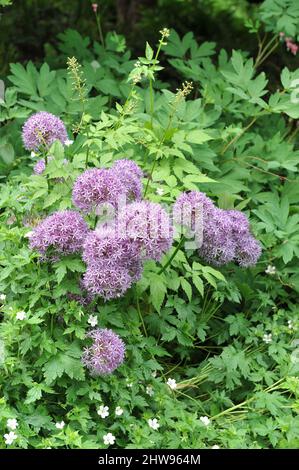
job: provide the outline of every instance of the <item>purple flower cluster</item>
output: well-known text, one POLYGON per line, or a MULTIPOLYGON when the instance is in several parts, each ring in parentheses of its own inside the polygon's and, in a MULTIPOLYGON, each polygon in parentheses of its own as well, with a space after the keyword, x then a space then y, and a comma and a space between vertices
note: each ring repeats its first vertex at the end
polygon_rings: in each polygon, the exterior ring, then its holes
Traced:
POLYGON ((167 213, 160 204, 147 201, 133 203, 124 208, 120 213, 117 220, 117 228, 120 233, 125 233, 127 238, 139 252, 140 257, 144 260, 151 259, 159 261, 164 253, 170 249, 173 239, 173 231, 170 219, 167 213))
POLYGON ((39 159, 35 165, 34 165, 33 169, 33 173, 37 175, 41 175, 45 170, 46 168, 46 164, 45 159, 39 159))
POLYGON ((82 358, 83 363, 91 372, 94 376, 110 374, 123 363, 125 354, 125 344, 119 336, 111 330, 107 329, 95 329, 86 335, 92 339, 92 345, 84 350, 82 358))
POLYGON ((117 209, 119 203, 122 203, 124 199, 128 201, 141 199, 142 184, 141 181, 142 173, 138 165, 131 160, 117 160, 111 169, 101 169, 95 168, 87 170, 78 177, 73 188, 73 202, 76 207, 86 212, 90 212, 95 209, 99 210, 100 206, 109 204, 117 209))
POLYGON ((61 119, 50 113, 42 111, 34 114, 28 118, 23 127, 22 132, 22 136, 24 147, 28 150, 37 150, 41 147, 49 147, 54 141, 59 140, 64 144, 68 137, 65 126, 61 119))
POLYGON ((144 201, 130 204, 123 209, 111 225, 103 225, 95 231, 90 233, 86 239, 83 249, 83 258, 87 265, 87 269, 83 281, 85 289, 93 294, 98 294, 106 300, 122 296, 130 286, 139 279, 142 273, 142 262, 147 259, 159 260, 170 247, 172 242, 172 229, 168 215, 160 205, 144 201))
POLYGON ((175 203, 173 212, 175 222, 183 225, 195 232, 195 238, 198 231, 202 230, 202 243, 198 250, 201 257, 207 262, 217 266, 226 264, 232 261, 237 262, 240 266, 245 267, 255 265, 261 254, 261 244, 251 235, 248 218, 239 211, 233 210, 225 210, 217 208, 209 198, 203 193, 194 191, 187 193, 182 193, 175 203))
POLYGON ((35 228, 30 238, 30 247, 38 251, 43 255, 46 255, 48 249, 51 248, 55 249, 59 253, 68 254, 80 251, 83 243, 88 233, 88 227, 82 216, 78 212, 70 210, 65 210, 63 211, 58 211, 47 217, 35 228))

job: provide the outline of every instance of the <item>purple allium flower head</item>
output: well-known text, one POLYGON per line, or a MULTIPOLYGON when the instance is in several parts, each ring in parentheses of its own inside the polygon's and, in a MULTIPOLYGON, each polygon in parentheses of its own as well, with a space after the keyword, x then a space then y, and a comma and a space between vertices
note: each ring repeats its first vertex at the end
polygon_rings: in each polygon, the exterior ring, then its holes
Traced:
POLYGON ((201 257, 210 263, 217 266, 228 263, 234 259, 236 246, 233 238, 231 217, 230 217, 225 210, 215 208, 210 217, 208 217, 203 226, 203 241, 201 246, 199 249, 199 253, 201 257))
POLYGON ((143 174, 139 166, 132 160, 122 159, 123 160, 118 160, 113 164, 112 170, 121 180, 128 200, 141 200, 142 190, 142 184, 141 179, 143 174))
POLYGON ((207 262, 217 266, 223 265, 233 261, 237 262, 243 267, 256 264, 257 260, 261 253, 261 247, 258 241, 251 235, 250 230, 249 222, 246 215, 236 210, 225 210, 217 208, 209 198, 201 192, 193 191, 181 194, 174 205, 173 212, 173 217, 175 222, 188 228, 193 231, 195 239, 202 239, 202 243, 198 250, 200 256, 207 262), (197 236, 200 230, 202 237, 197 236))
POLYGON ((128 270, 124 267, 117 265, 107 266, 90 264, 88 266, 83 278, 83 284, 85 288, 89 293, 100 296, 107 300, 114 298, 121 297, 131 285, 133 281, 133 279, 128 270))
POLYGON ((254 266, 257 262, 262 253, 261 245, 258 240, 256 240, 251 234, 247 234, 244 236, 239 238, 238 240, 236 252, 236 260, 240 266, 245 267, 254 266))
POLYGON ((81 250, 83 242, 88 234, 88 227, 82 216, 78 212, 70 210, 66 210, 62 211, 58 211, 47 217, 35 228, 31 237, 30 238, 30 247, 45 255, 49 247, 52 248, 59 253, 66 254, 73 253, 81 250))
POLYGON ((41 147, 49 147, 56 139, 64 143, 68 138, 67 132, 64 124, 60 118, 48 112, 41 111, 34 114, 27 119, 22 130, 22 136, 24 147, 28 150, 37 150, 41 147))
POLYGON ((112 206, 116 207, 120 196, 125 192, 120 178, 111 170, 94 168, 85 171, 76 179, 73 189, 73 203, 80 209, 84 211, 89 212, 103 204, 112 204, 112 206))
POLYGON ((146 201, 135 202, 126 206, 120 213, 117 219, 117 228, 120 233, 125 233, 125 236, 132 242, 139 251, 142 260, 153 259, 159 261, 164 253, 170 249, 173 239, 173 231, 170 219, 167 213, 160 204, 154 203, 146 201))
POLYGON ((84 350, 82 358, 83 363, 91 372, 93 376, 110 374, 123 363, 125 354, 125 344, 119 336, 110 329, 94 329, 86 335, 92 339, 92 345, 84 350))
POLYGON ((230 217, 231 222, 232 230, 235 235, 244 234, 248 233, 250 229, 249 221, 246 215, 241 212, 242 211, 234 210, 227 210, 226 213, 228 214, 226 215, 230 217))
POLYGON ((131 174, 139 179, 143 177, 143 173, 140 167, 132 160, 124 159, 120 159, 122 160, 117 160, 114 162, 113 169, 117 170, 118 171, 125 172, 131 174))
POLYGON ((216 208, 213 203, 211 199, 207 197, 204 193, 198 191, 182 192, 177 199, 173 207, 173 218, 174 222, 185 227, 189 230, 195 231, 199 228, 199 224, 204 223, 213 213, 216 208))
POLYGON ((137 260, 139 256, 139 252, 131 241, 116 232, 115 228, 103 225, 98 228, 94 231, 89 233, 83 245, 83 260, 89 265, 113 266, 117 264, 123 266, 127 265, 128 261, 137 260))

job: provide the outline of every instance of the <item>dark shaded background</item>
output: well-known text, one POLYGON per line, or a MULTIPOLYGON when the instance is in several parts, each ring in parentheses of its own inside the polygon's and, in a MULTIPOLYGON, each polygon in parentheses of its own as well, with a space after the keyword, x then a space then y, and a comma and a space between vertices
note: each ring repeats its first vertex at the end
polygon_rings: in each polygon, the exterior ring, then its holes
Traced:
MULTIPOLYGON (((255 47, 255 39, 248 32, 244 26, 244 21, 253 14, 258 2, 250 2, 246 0, 100 0, 98 4, 102 19, 104 33, 113 30, 126 36, 129 47, 137 54, 143 50, 145 41, 155 42, 158 36, 158 32, 163 26, 175 28, 181 35, 191 30, 200 41, 207 40, 215 40, 220 46, 228 49, 237 46, 249 50, 255 47)), ((90 0, 14 0, 12 5, 2 9, 0 24, 0 73, 6 73, 8 63, 18 61, 25 62, 30 59, 38 63, 43 60, 45 49, 53 48, 52 53, 56 51, 57 34, 68 28, 74 28, 82 34, 98 40, 98 34, 90 0)))

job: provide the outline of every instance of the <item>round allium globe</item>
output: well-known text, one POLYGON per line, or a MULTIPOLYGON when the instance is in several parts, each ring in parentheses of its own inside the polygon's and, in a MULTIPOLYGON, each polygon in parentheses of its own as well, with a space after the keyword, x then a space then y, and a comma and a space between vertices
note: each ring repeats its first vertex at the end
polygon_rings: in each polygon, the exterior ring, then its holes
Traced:
POLYGON ((174 222, 182 226, 186 227, 194 233, 194 237, 201 241, 201 245, 198 249, 199 255, 207 262, 217 266, 223 265, 228 263, 234 261, 244 267, 255 265, 261 253, 261 246, 257 240, 251 235, 249 222, 246 215, 236 210, 225 210, 217 208, 211 200, 205 194, 195 191, 183 193, 179 196, 173 207, 173 216, 174 222))
POLYGON ((48 249, 53 248, 57 253, 68 254, 80 251, 82 249, 82 245, 88 233, 88 227, 82 216, 78 212, 70 210, 66 210, 62 211, 58 211, 47 217, 35 228, 30 238, 30 247, 45 255, 48 249))
POLYGON ((102 225, 94 231, 89 233, 83 245, 83 260, 89 265, 93 264, 98 266, 100 265, 104 266, 127 265, 128 261, 133 259, 137 260, 139 257, 139 251, 131 241, 122 235, 117 233, 114 227, 102 225))
POLYGON ((99 209, 101 205, 111 204, 112 206, 116 208, 120 197, 124 192, 124 188, 120 179, 112 170, 94 168, 85 171, 78 177, 74 184, 72 197, 74 205, 85 212, 91 212, 92 210, 99 209))
POLYGON ((173 230, 170 219, 167 213, 160 204, 146 201, 135 202, 128 205, 122 209, 117 219, 117 228, 120 233, 124 233, 127 238, 132 242, 139 251, 142 260, 151 259, 159 261, 164 253, 170 249, 173 239, 173 230))
POLYGON ((39 150, 40 147, 49 147, 54 141, 58 140, 64 144, 68 137, 65 125, 59 117, 47 112, 42 111, 34 114, 26 120, 22 130, 22 136, 24 147, 28 150, 39 150))
POLYGON ((258 260, 261 255, 262 250, 260 242, 253 237, 249 232, 242 237, 237 240, 236 255, 236 260, 241 267, 247 267, 256 265, 258 260))
POLYGON ((138 165, 132 160, 122 159, 124 160, 117 160, 112 167, 112 171, 119 177, 122 182, 128 200, 141 200, 142 192, 142 183, 141 179, 143 175, 142 171, 138 165))
POLYGON ((99 329, 97 328, 88 333, 87 336, 92 339, 92 345, 84 349, 82 359, 83 363, 91 372, 94 376, 110 374, 123 363, 125 355, 125 344, 119 336, 110 329, 99 329))
POLYGON ((218 266, 226 264, 233 260, 235 256, 236 246, 235 241, 233 237, 231 217, 227 213, 228 211, 215 208, 215 209, 208 218, 204 221, 203 230, 203 235, 202 244, 198 251, 200 256, 208 262, 216 266, 218 266))
POLYGON ((87 269, 83 277, 83 286, 88 292, 94 295, 98 295, 104 298, 104 300, 121 297, 131 286, 134 279, 133 278, 125 267, 119 265, 103 266, 101 263, 99 266, 92 264, 87 266, 87 269))
POLYGON ((198 191, 190 191, 181 193, 177 199, 173 207, 173 219, 176 224, 183 226, 192 231, 197 230, 203 222, 204 223, 211 216, 216 208, 212 200, 203 193, 198 191))

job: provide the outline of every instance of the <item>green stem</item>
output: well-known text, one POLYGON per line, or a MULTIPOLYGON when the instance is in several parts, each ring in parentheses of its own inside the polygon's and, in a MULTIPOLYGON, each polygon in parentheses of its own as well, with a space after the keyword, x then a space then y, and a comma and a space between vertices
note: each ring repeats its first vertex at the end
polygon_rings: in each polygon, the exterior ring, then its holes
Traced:
POLYGON ((148 337, 148 336, 146 328, 142 314, 140 308, 139 298, 138 296, 137 289, 136 291, 137 307, 138 314, 142 324, 145 336, 148 337))
POLYGON ((275 37, 274 36, 265 47, 258 55, 255 62, 254 67, 256 68, 261 65, 272 52, 276 49, 280 42, 279 41, 276 36, 275 37), (275 42, 275 43, 272 47, 273 42, 275 42))
POLYGON ((54 312, 51 316, 50 329, 50 333, 51 337, 53 336, 54 324, 54 312))
POLYGON ((101 23, 101 17, 100 13, 95 12, 96 21, 99 34, 101 43, 104 48, 105 48, 105 45, 103 33, 101 23))
MULTIPOLYGON (((151 128, 153 125, 154 103, 154 96, 153 83, 153 79, 151 76, 149 80, 150 101, 150 114, 151 118, 150 123, 151 121, 151 128)), ((162 38, 159 42, 159 45, 157 50, 152 64, 149 70, 152 70, 156 65, 161 49, 163 41, 163 39, 162 38)))
POLYGON ((237 135, 222 149, 221 154, 222 155, 227 151, 229 147, 235 143, 256 121, 258 117, 259 116, 255 116, 245 128, 237 135))
POLYGON ((183 236, 182 237, 176 248, 173 253, 170 257, 166 263, 160 270, 158 273, 158 274, 162 274, 168 267, 171 263, 172 261, 175 257, 183 244, 185 242, 186 238, 187 237, 183 236))

